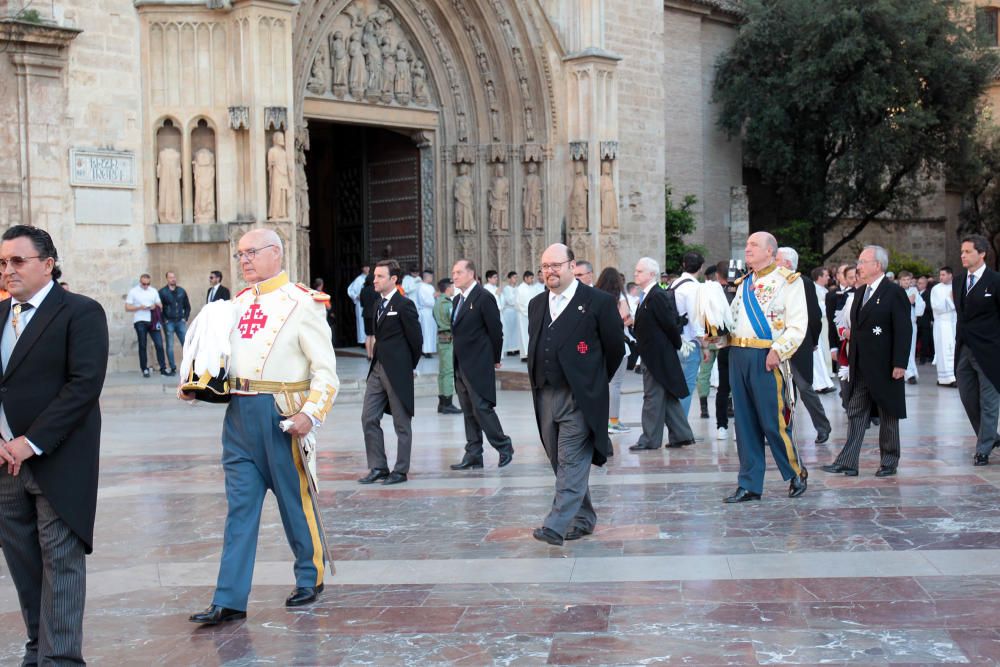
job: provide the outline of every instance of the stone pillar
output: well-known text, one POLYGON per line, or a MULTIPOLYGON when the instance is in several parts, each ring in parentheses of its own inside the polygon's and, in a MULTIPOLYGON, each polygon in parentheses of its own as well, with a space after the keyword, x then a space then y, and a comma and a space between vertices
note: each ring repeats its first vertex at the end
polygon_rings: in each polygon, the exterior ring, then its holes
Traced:
POLYGON ((65 118, 67 101, 63 73, 67 59, 66 49, 81 31, 76 29, 4 19, 0 23, 0 53, 6 52, 10 61, 0 66, 0 77, 6 78, 8 69, 13 70, 14 90, 9 89, 11 114, 0 116, 4 141, 0 142, 0 216, 0 228, 15 224, 31 224, 47 227, 62 220, 62 198, 56 195, 63 191, 68 178, 65 165, 67 157, 58 131, 46 123, 53 118, 65 118))
POLYGON ((731 258, 742 258, 749 232, 749 203, 746 185, 731 187, 730 220, 730 240, 731 258))

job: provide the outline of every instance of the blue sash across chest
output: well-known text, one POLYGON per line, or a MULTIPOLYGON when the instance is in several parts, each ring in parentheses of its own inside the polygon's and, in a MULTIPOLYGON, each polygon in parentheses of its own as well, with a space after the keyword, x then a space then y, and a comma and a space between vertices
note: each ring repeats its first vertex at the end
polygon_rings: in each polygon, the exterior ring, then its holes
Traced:
POLYGON ((768 340, 772 340, 772 333, 766 317, 753 289, 753 283, 752 276, 748 276, 743 283, 743 300, 748 318, 753 329, 757 337, 761 339, 768 340))

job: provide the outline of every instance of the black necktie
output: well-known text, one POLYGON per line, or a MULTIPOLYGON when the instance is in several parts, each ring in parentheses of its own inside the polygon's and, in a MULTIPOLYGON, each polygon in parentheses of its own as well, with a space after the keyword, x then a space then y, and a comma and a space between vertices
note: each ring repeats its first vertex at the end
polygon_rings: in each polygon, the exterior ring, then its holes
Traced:
POLYGON ((976 279, 975 274, 970 273, 968 279, 968 285, 966 294, 970 293, 974 286, 976 279))
POLYGON ((388 306, 389 300, 390 299, 384 298, 382 301, 377 314, 377 320, 381 320, 388 306))
POLYGON ((460 294, 459 298, 455 306, 453 313, 452 320, 453 324, 457 321, 459 314, 464 303, 464 295, 460 294))

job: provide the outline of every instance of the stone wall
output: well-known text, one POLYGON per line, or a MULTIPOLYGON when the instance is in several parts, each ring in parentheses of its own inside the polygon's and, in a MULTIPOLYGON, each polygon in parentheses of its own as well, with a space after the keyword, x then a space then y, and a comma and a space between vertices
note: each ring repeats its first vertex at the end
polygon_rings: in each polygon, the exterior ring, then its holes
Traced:
POLYGON ((609 50, 623 57, 617 69, 618 109, 620 145, 618 163, 621 231, 620 268, 629 276, 629 270, 640 256, 650 255, 662 262, 664 243, 664 206, 663 195, 665 164, 663 147, 667 140, 663 110, 667 100, 664 84, 664 13, 662 0, 609 1, 606 6, 606 45, 609 50))
MULTIPOLYGON (((946 263, 958 265, 957 257, 947 257, 946 252, 947 225, 944 217, 935 219, 877 222, 871 223, 853 240, 844 246, 828 260, 827 265, 855 262, 862 248, 870 244, 880 245, 891 251, 902 253, 929 263, 934 269, 946 263)), ((854 226, 849 221, 838 224, 834 229, 827 233, 825 239, 828 248, 854 226)))

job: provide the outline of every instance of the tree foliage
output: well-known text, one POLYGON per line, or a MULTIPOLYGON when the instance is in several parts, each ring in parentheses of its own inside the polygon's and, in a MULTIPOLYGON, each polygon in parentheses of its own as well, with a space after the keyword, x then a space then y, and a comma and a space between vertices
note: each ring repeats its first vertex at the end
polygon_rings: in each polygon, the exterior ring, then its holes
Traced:
POLYGON ((684 237, 694 232, 697 225, 694 207, 697 202, 696 196, 690 194, 683 197, 680 205, 676 206, 672 200, 672 187, 668 184, 665 188, 665 261, 664 270, 669 272, 677 270, 681 265, 682 256, 687 252, 695 251, 704 255, 706 250, 703 246, 684 243, 684 237))
POLYGON ((993 262, 1000 254, 1000 128, 989 113, 983 113, 976 132, 970 137, 968 152, 961 169, 956 171, 953 184, 966 192, 960 216, 960 234, 981 234, 989 240, 993 248, 993 262))
POLYGON ((745 158, 778 193, 781 204, 778 221, 809 220, 812 249, 823 250, 823 234, 843 219, 853 222, 850 231, 822 253, 823 260, 856 237, 865 226, 882 214, 903 218, 912 213, 931 179, 942 176, 975 124, 977 102, 989 77, 994 56, 975 47, 975 35, 958 0, 746 0, 747 18, 733 47, 719 59, 714 98, 720 109, 719 125, 731 136, 742 134, 745 158))

